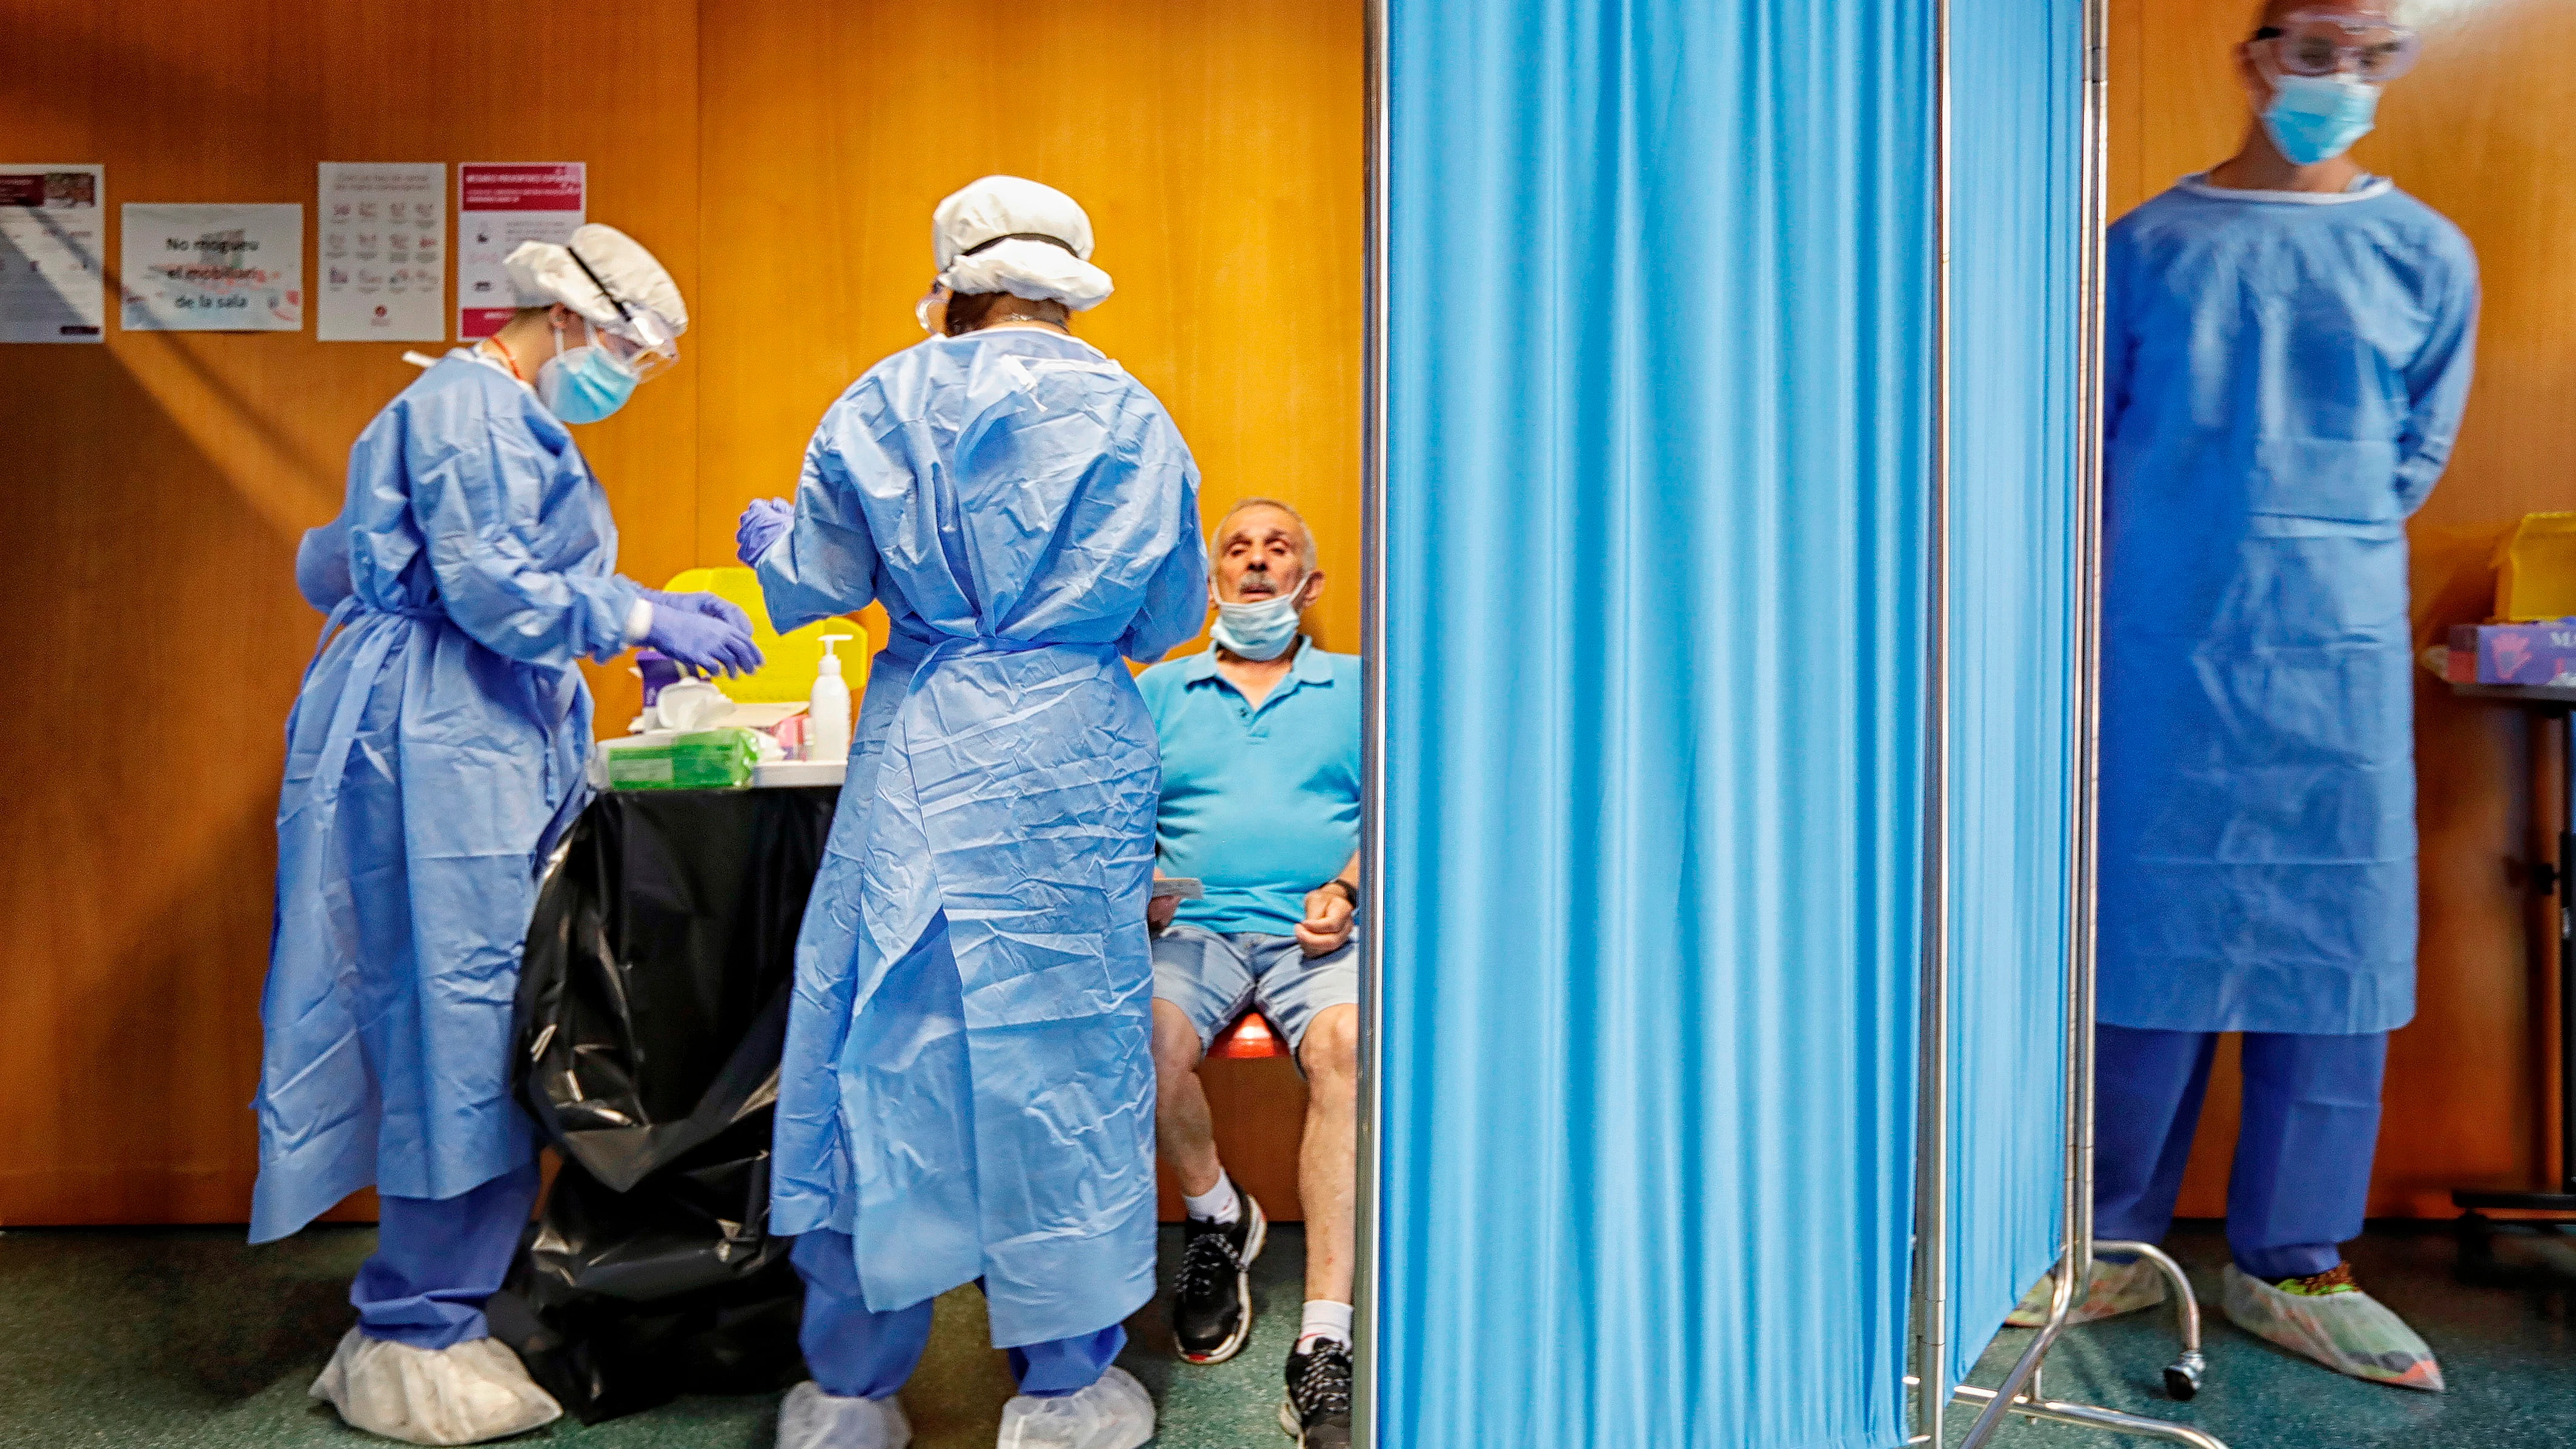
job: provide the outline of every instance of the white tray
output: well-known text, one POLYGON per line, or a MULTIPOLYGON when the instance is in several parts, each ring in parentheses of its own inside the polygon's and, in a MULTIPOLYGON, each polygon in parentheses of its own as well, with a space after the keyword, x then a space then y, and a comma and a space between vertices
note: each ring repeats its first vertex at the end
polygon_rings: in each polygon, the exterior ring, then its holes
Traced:
POLYGON ((843 784, 846 773, 846 763, 842 761, 779 761, 761 763, 756 768, 753 787, 837 787, 843 784))

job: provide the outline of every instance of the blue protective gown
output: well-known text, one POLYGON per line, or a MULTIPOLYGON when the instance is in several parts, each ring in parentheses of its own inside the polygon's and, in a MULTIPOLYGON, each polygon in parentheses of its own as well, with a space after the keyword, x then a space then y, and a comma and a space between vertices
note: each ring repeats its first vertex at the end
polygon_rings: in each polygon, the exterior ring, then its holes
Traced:
POLYGON ((2473 252, 2456 226, 2380 178, 2334 197, 2218 190, 2189 178, 2113 226, 2108 249, 2106 556, 2102 753, 2099 1020, 2159 1030, 2345 1034, 2391 1030, 2412 1016, 2417 922, 2406 518, 2425 500, 2447 460, 2469 389, 2478 283, 2473 252))
POLYGON ((250 1232, 253 1242, 283 1237, 365 1185, 402 1198, 449 1199, 524 1165, 535 1152, 531 1125, 512 1099, 509 1036, 522 947, 546 850, 584 803, 592 703, 575 661, 621 652, 638 589, 612 572, 617 540, 606 497, 563 426, 507 373, 458 351, 425 372, 379 414, 353 445, 339 531, 346 536, 346 572, 318 557, 299 560, 299 583, 333 614, 291 716, 278 820, 279 878, 271 963, 262 1005, 266 1055, 257 1099, 262 1154, 250 1232))
POLYGON ((868 1309, 897 1310, 981 1276, 997 1347, 1071 1339, 1117 1323, 1152 1296, 1155 1242, 1150 948, 1145 923, 1160 768, 1153 726, 1121 656, 1150 661, 1198 630, 1208 605, 1193 462, 1169 415, 1143 386, 1083 341, 1033 328, 1004 328, 921 342, 870 369, 826 414, 807 452, 792 528, 758 562, 772 621, 783 630, 881 601, 894 633, 871 673, 837 821, 803 923, 777 1119, 773 1231, 849 1233, 868 1309))

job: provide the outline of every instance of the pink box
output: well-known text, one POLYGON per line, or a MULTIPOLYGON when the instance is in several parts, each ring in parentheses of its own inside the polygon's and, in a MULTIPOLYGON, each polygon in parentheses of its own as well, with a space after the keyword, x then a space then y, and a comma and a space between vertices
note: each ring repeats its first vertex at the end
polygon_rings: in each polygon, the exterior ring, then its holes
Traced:
POLYGON ((2576 618, 2540 623, 2454 626, 2450 631, 2446 678, 2455 683, 2534 685, 2562 684, 2576 686, 2576 618))

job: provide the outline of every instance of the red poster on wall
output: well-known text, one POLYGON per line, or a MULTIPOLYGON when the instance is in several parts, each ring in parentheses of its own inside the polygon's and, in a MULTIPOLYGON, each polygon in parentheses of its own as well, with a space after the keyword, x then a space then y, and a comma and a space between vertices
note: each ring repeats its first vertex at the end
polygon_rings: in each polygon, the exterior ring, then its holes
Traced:
POLYGON ((457 267, 458 337, 469 342, 494 335, 507 323, 517 304, 503 264, 508 254, 525 241, 565 242, 586 218, 586 162, 521 163, 462 163, 459 168, 457 267))

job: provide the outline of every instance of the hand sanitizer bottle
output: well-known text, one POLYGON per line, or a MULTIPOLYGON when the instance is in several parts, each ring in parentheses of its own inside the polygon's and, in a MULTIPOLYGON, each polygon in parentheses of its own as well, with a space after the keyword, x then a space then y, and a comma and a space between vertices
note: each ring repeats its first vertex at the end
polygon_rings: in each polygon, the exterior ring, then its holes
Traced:
POLYGON ((809 710, 810 728, 807 758, 814 761, 846 762, 851 740, 851 696, 835 646, 854 637, 849 635, 823 635, 821 640, 826 651, 810 696, 809 710))

